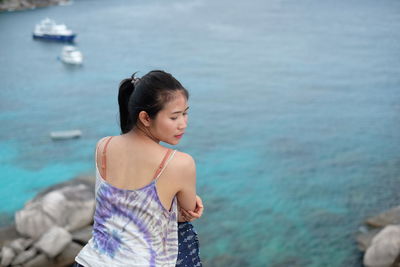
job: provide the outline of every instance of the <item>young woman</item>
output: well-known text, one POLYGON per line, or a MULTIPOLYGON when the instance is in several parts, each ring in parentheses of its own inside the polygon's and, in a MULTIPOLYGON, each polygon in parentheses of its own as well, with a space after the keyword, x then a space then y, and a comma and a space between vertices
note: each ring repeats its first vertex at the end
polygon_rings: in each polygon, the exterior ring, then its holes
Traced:
POLYGON ((196 175, 195 162, 189 154, 161 146, 160 141, 173 145, 178 144, 186 130, 188 117, 188 91, 171 74, 155 69, 139 79, 133 73, 132 78, 123 80, 120 85, 118 97, 120 116, 121 135, 105 137, 99 141, 96 147, 96 204, 92 237, 76 257, 74 266, 96 267, 149 266, 201 266, 197 234, 189 221, 200 217, 203 211, 201 199, 196 194, 196 175))

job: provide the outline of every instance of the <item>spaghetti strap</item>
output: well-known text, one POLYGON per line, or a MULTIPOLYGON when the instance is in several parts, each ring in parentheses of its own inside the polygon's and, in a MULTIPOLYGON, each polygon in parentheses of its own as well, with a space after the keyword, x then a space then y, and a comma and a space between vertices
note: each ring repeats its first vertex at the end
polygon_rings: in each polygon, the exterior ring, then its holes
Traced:
MULTIPOLYGON (((97 165, 98 146, 99 147, 107 138, 108 137, 104 137, 100 139, 97 143, 95 151, 95 163, 97 168, 98 165, 101 166, 101 160, 99 165, 98 163, 97 165)), ((100 169, 99 167, 98 169, 100 169)))
MULTIPOLYGON (((107 147, 110 141, 113 137, 114 136, 110 136, 107 140, 104 147, 101 160, 101 167, 104 171, 104 173, 103 177, 105 181, 106 179, 106 153, 107 147)), ((97 156, 96 158, 97 161, 97 156)), ((97 153, 95 154, 97 155, 97 153)))
POLYGON ((164 156, 162 161, 159 165, 153 176, 153 179, 156 179, 157 175, 158 176, 162 169, 165 162, 168 157, 168 156, 171 152, 171 149, 168 148, 166 153, 165 156, 164 156))
POLYGON ((173 150, 169 149, 163 160, 163 161, 160 166, 156 173, 155 180, 156 181, 157 181, 168 164, 169 162, 173 157, 176 151, 177 150, 173 150), (168 155, 169 155, 170 155, 169 158, 168 155), (167 156, 168 158, 167 160, 167 156))

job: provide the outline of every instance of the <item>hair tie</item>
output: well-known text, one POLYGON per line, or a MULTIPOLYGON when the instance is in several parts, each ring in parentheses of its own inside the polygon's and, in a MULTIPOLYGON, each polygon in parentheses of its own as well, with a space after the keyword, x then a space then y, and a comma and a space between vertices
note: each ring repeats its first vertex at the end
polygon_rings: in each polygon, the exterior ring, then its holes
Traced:
POLYGON ((136 72, 131 76, 131 82, 135 87, 140 80, 140 78, 138 77, 134 77, 134 76, 136 72))

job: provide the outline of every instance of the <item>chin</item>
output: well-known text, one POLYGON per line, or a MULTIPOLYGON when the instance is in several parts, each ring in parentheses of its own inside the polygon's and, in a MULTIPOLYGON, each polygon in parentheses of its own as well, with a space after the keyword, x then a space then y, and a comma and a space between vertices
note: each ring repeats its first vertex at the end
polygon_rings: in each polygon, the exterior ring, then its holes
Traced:
POLYGON ((175 145, 179 144, 180 140, 174 140, 173 139, 172 144, 175 145))
POLYGON ((169 140, 167 141, 163 141, 166 143, 170 144, 171 145, 175 145, 179 144, 180 140, 170 140, 172 141, 169 140))

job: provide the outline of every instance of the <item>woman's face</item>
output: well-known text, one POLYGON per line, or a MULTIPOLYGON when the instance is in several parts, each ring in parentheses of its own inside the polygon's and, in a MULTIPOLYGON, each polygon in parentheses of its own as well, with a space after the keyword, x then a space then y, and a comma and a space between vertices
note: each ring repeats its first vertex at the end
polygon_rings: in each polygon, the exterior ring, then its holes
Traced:
POLYGON ((152 121, 150 130, 153 135, 159 140, 169 144, 174 145, 178 144, 184 133, 187 126, 188 118, 188 109, 187 100, 182 92, 176 92, 174 99, 167 103, 162 110, 158 112, 154 120, 152 121))

